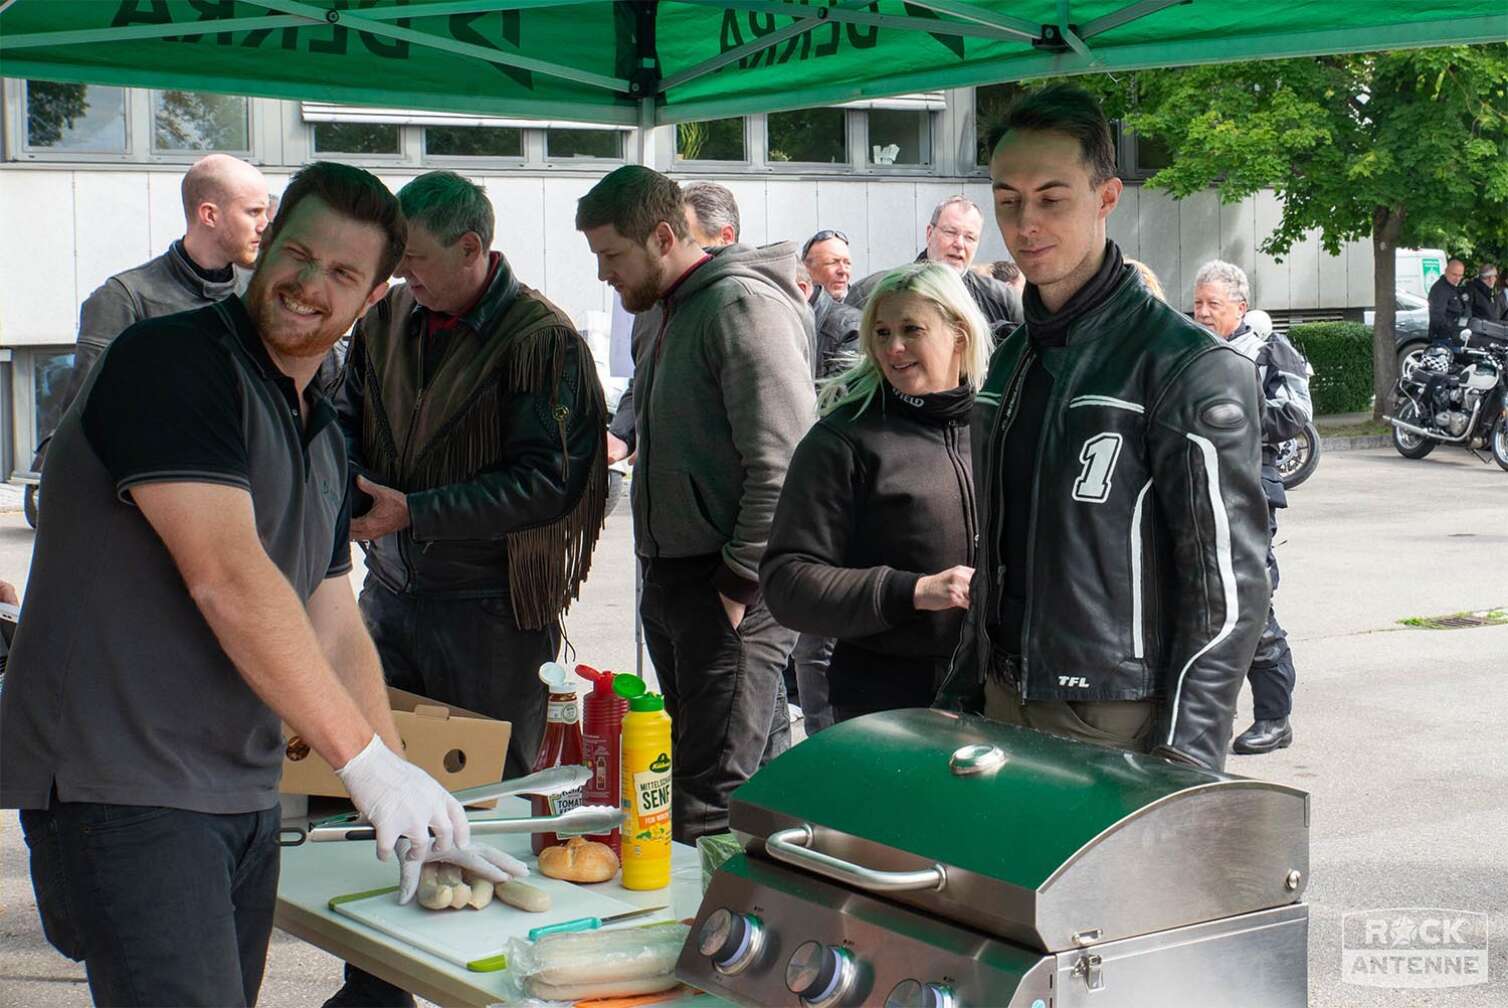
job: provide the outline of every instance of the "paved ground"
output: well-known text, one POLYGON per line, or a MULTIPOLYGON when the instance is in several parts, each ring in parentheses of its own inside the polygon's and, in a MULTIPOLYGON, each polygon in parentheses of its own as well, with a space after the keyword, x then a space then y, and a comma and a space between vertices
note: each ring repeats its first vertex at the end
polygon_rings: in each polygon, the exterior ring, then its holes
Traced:
MULTIPOLYGON (((1463 452, 1442 450, 1424 462, 1410 462, 1384 450, 1328 453, 1283 518, 1279 552, 1285 575, 1278 610, 1290 630, 1299 669, 1295 747, 1270 757, 1232 757, 1231 771, 1290 783, 1313 793, 1311 976, 1311 1004, 1320 1008, 1430 1006, 1483 1008, 1508 1004, 1508 691, 1508 626, 1449 631, 1401 628, 1399 619, 1508 606, 1508 475, 1463 452), (1488 914, 1492 938, 1490 984, 1453 991, 1374 990, 1340 983, 1341 916, 1349 912, 1395 907, 1442 907, 1488 914)), ((24 849, 13 817, 0 818, 0 1002, 4 1008, 70 1008, 88 1003, 80 968, 51 953, 40 936, 26 874, 24 849)), ((581 660, 625 671, 633 668, 633 582, 626 514, 614 514, 585 595, 570 617, 567 630, 581 660)), ((275 937, 262 1003, 277 1006, 317 1006, 338 983, 339 967, 333 958, 290 939, 275 937)), ((32 537, 17 515, 0 515, 0 577, 23 581, 32 537)))

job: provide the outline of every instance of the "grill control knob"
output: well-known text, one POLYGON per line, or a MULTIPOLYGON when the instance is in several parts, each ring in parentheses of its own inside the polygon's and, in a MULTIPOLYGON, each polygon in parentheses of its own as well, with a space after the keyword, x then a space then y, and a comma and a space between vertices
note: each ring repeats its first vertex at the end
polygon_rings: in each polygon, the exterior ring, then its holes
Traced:
POLYGON ((897 984, 890 993, 885 1002, 885 1008, 957 1008, 957 1001, 952 989, 944 985, 922 982, 912 979, 906 979, 897 984))
POLYGON ((736 913, 726 908, 719 908, 706 918, 698 932, 698 947, 702 954, 708 957, 719 972, 728 975, 736 975, 749 966, 757 957, 763 946, 764 934, 762 922, 753 915, 736 913))
POLYGON ((788 961, 785 978, 788 989, 810 1008, 827 1008, 838 1003, 850 989, 855 979, 856 970, 852 956, 846 949, 824 945, 815 941, 808 941, 799 946, 788 961))

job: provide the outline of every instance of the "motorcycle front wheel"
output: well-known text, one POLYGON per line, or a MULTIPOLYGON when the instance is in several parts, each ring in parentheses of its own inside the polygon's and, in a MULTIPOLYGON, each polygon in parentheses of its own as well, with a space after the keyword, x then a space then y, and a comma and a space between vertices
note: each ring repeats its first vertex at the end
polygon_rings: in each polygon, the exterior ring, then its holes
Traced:
MULTIPOLYGON (((1394 425, 1393 434, 1393 444, 1401 456, 1411 459, 1422 459, 1433 450, 1437 442, 1430 438, 1414 434, 1394 425)), ((1396 419, 1417 426, 1423 426, 1417 407, 1413 400, 1399 395, 1397 409, 1395 415, 1396 419)))
POLYGON ((1280 478, 1286 490, 1295 489, 1309 478, 1317 467, 1321 452, 1319 433, 1312 423, 1306 423, 1301 431, 1292 439, 1279 446, 1276 464, 1280 478))
POLYGON ((1508 472, 1508 413, 1499 416, 1488 439, 1489 448, 1493 458, 1502 469, 1508 472))

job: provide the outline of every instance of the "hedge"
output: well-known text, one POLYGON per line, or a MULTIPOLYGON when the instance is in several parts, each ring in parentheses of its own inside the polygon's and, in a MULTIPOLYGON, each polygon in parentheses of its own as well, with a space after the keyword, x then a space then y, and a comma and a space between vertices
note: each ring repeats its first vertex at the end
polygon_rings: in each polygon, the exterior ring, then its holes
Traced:
POLYGON ((1373 390, 1373 334, 1370 328, 1356 322, 1323 322, 1297 325, 1289 329, 1289 338, 1308 359, 1315 373, 1311 380, 1311 392, 1315 414, 1320 415, 1360 412, 1371 410, 1373 390))

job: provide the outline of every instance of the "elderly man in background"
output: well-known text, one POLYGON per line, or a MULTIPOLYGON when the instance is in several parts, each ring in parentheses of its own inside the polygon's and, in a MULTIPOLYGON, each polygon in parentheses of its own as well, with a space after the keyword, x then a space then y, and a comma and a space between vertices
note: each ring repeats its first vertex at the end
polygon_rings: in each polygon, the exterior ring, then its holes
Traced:
MULTIPOLYGON (((925 247, 914 261, 938 261, 959 272, 971 296, 989 324, 997 341, 1007 327, 1023 321, 1022 293, 995 279, 981 275, 970 268, 979 245, 984 219, 977 205, 963 195, 954 195, 935 206, 925 233, 925 247)), ((851 287, 845 302, 862 309, 871 291, 888 270, 882 270, 866 277, 851 287)))
POLYGON ((1497 264, 1485 263, 1480 265, 1478 275, 1466 285, 1470 306, 1470 315, 1472 319, 1481 319, 1499 324, 1504 321, 1503 299, 1498 296, 1497 284, 1499 273, 1497 264))
POLYGON ((848 236, 841 231, 831 228, 818 230, 804 243, 801 254, 801 261, 811 275, 812 280, 836 302, 843 302, 847 297, 852 277, 853 264, 848 236))
MULTIPOLYGON (((1215 260, 1204 264, 1195 276, 1194 319, 1255 362, 1262 399, 1262 487, 1268 503, 1268 538, 1266 566, 1274 594, 1279 584, 1279 570, 1273 545, 1277 524, 1277 510, 1287 506, 1285 490, 1276 466, 1278 446, 1299 434, 1313 416, 1306 361, 1283 335, 1274 330, 1264 337, 1245 323, 1251 291, 1246 273, 1231 263, 1215 260)), ((1232 748, 1237 754, 1262 754, 1291 745, 1293 737, 1290 719, 1296 672, 1286 635, 1269 603, 1265 626, 1248 674, 1253 696, 1254 723, 1235 739, 1232 748)))

